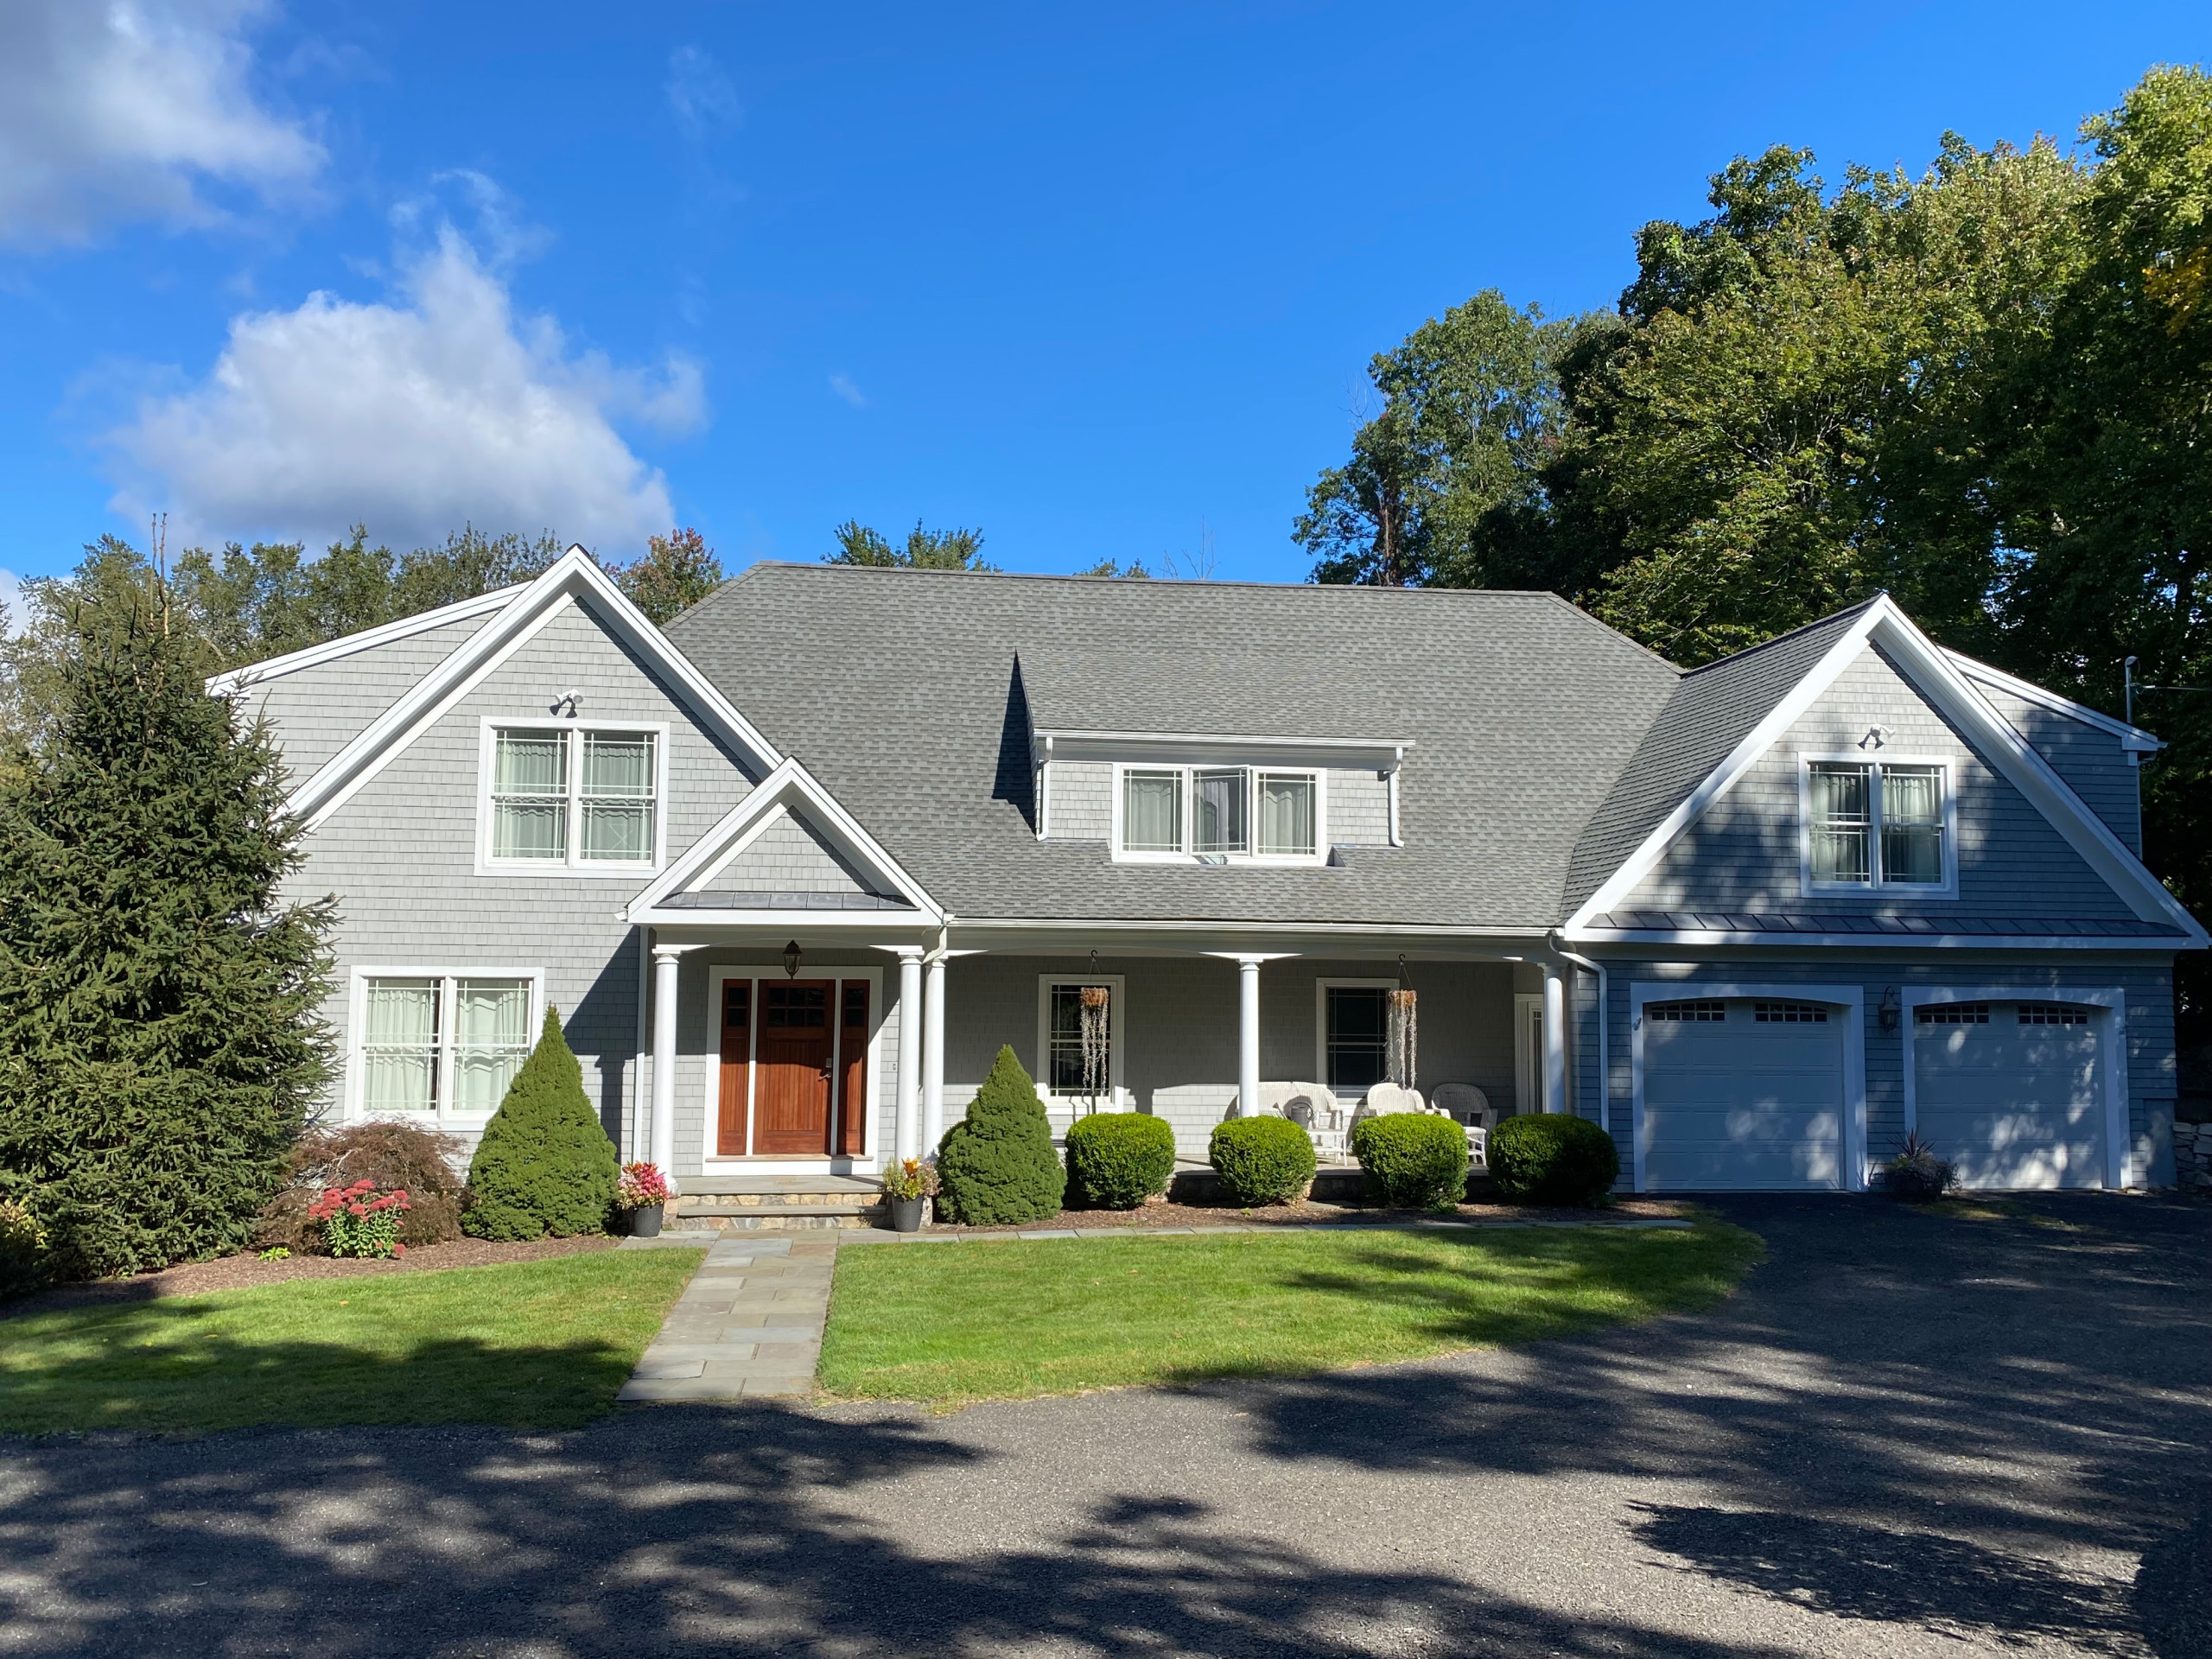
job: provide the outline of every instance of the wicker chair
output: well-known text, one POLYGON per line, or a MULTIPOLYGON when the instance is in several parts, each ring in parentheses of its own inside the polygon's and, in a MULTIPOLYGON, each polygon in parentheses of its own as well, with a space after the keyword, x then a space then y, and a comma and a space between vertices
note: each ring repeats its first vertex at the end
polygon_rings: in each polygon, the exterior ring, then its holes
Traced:
POLYGON ((1484 1091, 1475 1085, 1461 1083, 1447 1083, 1436 1085, 1433 1096, 1433 1109, 1461 1123, 1465 1128, 1471 1163, 1477 1167, 1486 1168, 1486 1132, 1494 1122, 1492 1109, 1484 1091))

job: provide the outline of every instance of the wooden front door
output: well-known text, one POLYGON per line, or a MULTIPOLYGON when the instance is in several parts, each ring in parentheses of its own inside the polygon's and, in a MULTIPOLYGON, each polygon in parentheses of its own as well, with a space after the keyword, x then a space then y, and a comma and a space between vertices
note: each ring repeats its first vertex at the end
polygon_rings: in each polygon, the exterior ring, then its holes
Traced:
POLYGON ((747 1154, 747 1116, 750 1098, 752 983, 742 980, 724 982, 716 1146, 718 1156, 736 1157, 747 1154))
POLYGON ((760 982, 753 1065, 754 1119, 752 1150, 755 1155, 828 1155, 831 1151, 836 981, 777 981, 760 982))

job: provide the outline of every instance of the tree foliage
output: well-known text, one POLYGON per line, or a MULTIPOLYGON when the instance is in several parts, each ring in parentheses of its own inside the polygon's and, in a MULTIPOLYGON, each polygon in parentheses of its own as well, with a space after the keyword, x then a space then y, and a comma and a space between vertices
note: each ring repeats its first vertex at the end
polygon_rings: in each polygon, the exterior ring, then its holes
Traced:
POLYGON ((48 1232, 59 1270, 76 1276, 133 1271, 244 1248, 260 1210, 283 1182, 285 1156, 329 1071, 328 1038, 317 1014, 325 994, 330 902, 288 902, 279 885, 298 866, 297 828, 285 814, 278 756, 262 729, 238 728, 230 704, 203 691, 200 648, 169 625, 175 606, 158 585, 120 586, 113 563, 99 569, 99 598, 45 618, 54 650, 53 706, 33 741, 15 734, 0 780, 0 1195, 22 1201, 48 1232))
POLYGON ((470 1204, 461 1224, 471 1236, 517 1242, 602 1231, 615 1198, 619 1159, 583 1089, 580 1065, 566 1041, 557 1014, 547 1008, 540 1039, 512 1081, 498 1110, 486 1125, 469 1168, 470 1204))
POLYGON ((698 530, 688 527, 674 530, 669 536, 650 536, 646 555, 613 573, 623 591, 655 625, 664 625, 709 594, 723 580, 722 566, 698 530))
POLYGON ((902 543, 895 545, 876 530, 849 519, 834 529, 836 550, 824 556, 823 563, 849 565, 951 570, 990 571, 996 569, 980 556, 984 537, 979 529, 925 530, 918 519, 902 543))
POLYGON ((1052 1145, 1050 1123, 1033 1084, 1009 1046, 1002 1046, 962 1121, 952 1125, 944 1135, 937 1162, 943 1187, 938 1203, 949 1217, 966 1224, 1011 1224, 1048 1217, 1060 1211, 1067 1175, 1052 1145))

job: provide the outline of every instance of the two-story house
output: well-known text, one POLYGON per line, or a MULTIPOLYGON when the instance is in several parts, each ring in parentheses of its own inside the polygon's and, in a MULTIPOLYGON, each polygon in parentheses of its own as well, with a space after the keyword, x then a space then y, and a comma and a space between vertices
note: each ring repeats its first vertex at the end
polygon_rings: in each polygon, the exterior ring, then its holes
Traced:
POLYGON ((931 1146, 1008 1043, 1061 1115, 1104 1103, 1163 1116, 1193 1159, 1217 1121, 1295 1079, 1353 1098, 1383 1076, 1389 992, 1417 993, 1419 1086, 1471 1083, 1501 1112, 1576 1111, 1611 1132, 1636 1189, 1858 1188, 1913 1127, 1983 1186, 2136 1185, 2171 1179, 2173 955, 2208 938, 2141 864, 2137 778, 2155 737, 1936 646, 1886 598, 1687 673, 1549 594, 1104 580, 758 564, 658 631, 576 549, 537 581, 237 672, 216 683, 274 726, 308 834, 298 892, 337 893, 343 1116, 400 1115, 468 1136, 494 1109, 547 1004, 558 1007, 610 1135, 701 1194, 773 1176, 862 1177, 931 1146))

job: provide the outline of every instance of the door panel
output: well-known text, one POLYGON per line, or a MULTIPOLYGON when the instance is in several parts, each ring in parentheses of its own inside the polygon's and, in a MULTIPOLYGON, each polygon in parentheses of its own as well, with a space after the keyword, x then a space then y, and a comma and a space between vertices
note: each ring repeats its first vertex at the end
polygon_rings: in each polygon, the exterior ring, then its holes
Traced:
POLYGON ((836 989, 835 981, 761 981, 755 1038, 754 1122, 753 1148, 754 1154, 823 1156, 830 1153, 834 1033, 831 1023, 836 989))
POLYGON ((734 981, 724 982, 716 1146, 717 1156, 742 1156, 747 1153, 746 1133, 749 1096, 751 1052, 751 982, 734 981))
POLYGON ((841 994, 842 1021, 838 1047, 840 1077, 836 1144, 839 1154, 849 1156, 862 1155, 869 1100, 867 1071, 869 1011, 869 986, 866 981, 843 981, 841 994))
POLYGON ((1842 1185, 1841 1141, 1845 1107, 1841 1010, 1830 1008, 1826 1020, 1762 1021, 1751 1000, 1696 1005, 1719 1016, 1669 1020, 1647 1007, 1643 1024, 1645 1187, 1649 1190, 1837 1189, 1842 1185))
POLYGON ((1989 1003, 1984 1023, 1915 1023, 1916 1125, 1940 1156, 1955 1164, 1961 1184, 1969 1188, 2031 1189, 2102 1186, 2105 1176, 2104 1130, 2098 1013, 2055 1003, 1989 1003))

